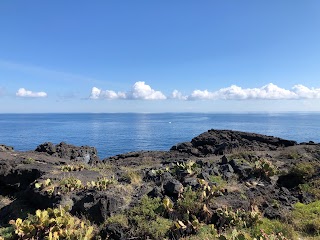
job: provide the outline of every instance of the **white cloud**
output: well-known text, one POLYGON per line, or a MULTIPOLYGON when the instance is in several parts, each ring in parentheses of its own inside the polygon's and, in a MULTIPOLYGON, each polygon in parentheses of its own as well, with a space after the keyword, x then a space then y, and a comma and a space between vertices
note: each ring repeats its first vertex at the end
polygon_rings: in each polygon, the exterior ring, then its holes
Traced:
POLYGON ((300 84, 299 85, 295 85, 293 88, 293 90, 300 98, 313 99, 319 99, 320 97, 320 88, 313 88, 309 89, 309 88, 304 86, 300 84))
POLYGON ((126 98, 125 93, 119 92, 117 93, 113 91, 109 90, 102 90, 95 87, 93 87, 91 93, 90 98, 93 99, 122 99, 126 98))
POLYGON ((134 84, 131 91, 127 97, 135 99, 152 100, 161 100, 166 99, 166 97, 162 92, 153 90, 149 85, 145 84, 145 82, 139 81, 134 84))
POLYGON ((166 99, 166 97, 162 92, 154 90, 148 85, 143 82, 140 81, 135 83, 132 87, 131 91, 127 92, 117 92, 110 90, 102 90, 98 88, 94 87, 92 88, 90 98, 93 99, 130 99, 151 100, 162 100, 166 99))
POLYGON ((171 99, 186 100, 187 100, 188 97, 183 95, 182 93, 177 90, 174 90, 171 95, 171 99))
POLYGON ((16 92, 16 96, 21 97, 40 98, 38 97, 47 97, 47 93, 45 92, 34 92, 24 89, 26 88, 21 88, 16 92))
POLYGON ((130 99, 153 100, 173 99, 182 100, 248 100, 252 99, 265 100, 274 100, 307 99, 320 99, 320 88, 309 88, 300 84, 292 87, 291 90, 279 87, 272 83, 266 85, 259 88, 243 88, 236 85, 231 85, 230 87, 222 88, 216 91, 200 90, 194 90, 189 96, 183 95, 179 90, 175 90, 167 97, 162 92, 154 90, 144 82, 136 82, 128 92, 117 92, 110 90, 104 90, 94 87, 92 89, 90 97, 92 99, 130 99))
POLYGON ((196 100, 215 99, 215 94, 214 92, 210 92, 207 90, 201 91, 203 90, 194 90, 191 94, 191 95, 186 98, 189 100, 196 100))
POLYGON ((210 92, 207 90, 194 90, 188 98, 188 100, 197 100, 201 99, 212 100, 216 100, 220 99, 225 100, 235 100, 258 99, 272 100, 293 99, 320 98, 320 89, 310 89, 302 85, 296 85, 290 90, 278 87, 277 85, 270 83, 260 88, 242 88, 235 85, 212 92, 210 92))

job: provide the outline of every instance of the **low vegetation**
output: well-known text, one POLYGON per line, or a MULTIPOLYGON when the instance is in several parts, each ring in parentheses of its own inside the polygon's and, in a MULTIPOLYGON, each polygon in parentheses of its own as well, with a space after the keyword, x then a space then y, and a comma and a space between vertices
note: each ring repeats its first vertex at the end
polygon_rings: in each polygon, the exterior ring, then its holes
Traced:
POLYGON ((76 164, 74 165, 67 165, 61 166, 61 171, 65 172, 80 171, 81 171, 87 168, 86 167, 84 164, 76 164))
POLYGON ((92 239, 94 235, 94 227, 90 225, 89 221, 81 220, 72 216, 68 213, 67 209, 61 207, 54 209, 49 208, 42 211, 38 209, 34 215, 30 215, 24 220, 19 218, 15 220, 10 221, 10 223, 13 227, 13 238, 26 239, 46 239, 50 240, 69 239, 77 239, 81 240, 92 239))
POLYGON ((28 158, 27 158, 21 162, 24 164, 31 164, 35 162, 35 159, 34 159, 30 157, 28 158))
POLYGON ((90 189, 98 190, 99 191, 103 191, 107 190, 107 189, 110 184, 114 184, 116 181, 113 179, 108 179, 105 177, 99 177, 94 181, 90 181, 85 184, 83 184, 81 180, 71 176, 71 177, 64 178, 57 182, 52 181, 51 179, 47 179, 40 182, 36 182, 34 186, 38 189, 44 191, 49 195, 52 195, 56 190, 57 194, 58 194, 71 192, 79 190, 90 189))
POLYGON ((254 162, 254 170, 257 175, 262 178, 268 179, 273 176, 277 174, 278 173, 278 169, 277 168, 270 160, 264 159, 259 159, 254 162))
POLYGON ((305 236, 316 236, 320 238, 320 201, 316 201, 306 205, 301 203, 299 203, 295 204, 295 207, 292 213, 292 218, 291 220, 294 227, 294 228, 305 236))

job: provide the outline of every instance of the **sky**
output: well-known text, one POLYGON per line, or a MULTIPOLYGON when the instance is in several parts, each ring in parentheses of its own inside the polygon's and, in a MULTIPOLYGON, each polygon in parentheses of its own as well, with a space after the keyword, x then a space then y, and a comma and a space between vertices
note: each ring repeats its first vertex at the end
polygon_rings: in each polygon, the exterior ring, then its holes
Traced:
POLYGON ((260 1, 248 0, 210 1, 180 0, 174 1, 164 0, 82 1, 42 1, 38 0, 24 1, 10 0, 12 1, 0 1, 0 113, 42 113, 91 112, 95 113, 124 112, 263 112, 320 111, 320 0, 278 0, 260 1))

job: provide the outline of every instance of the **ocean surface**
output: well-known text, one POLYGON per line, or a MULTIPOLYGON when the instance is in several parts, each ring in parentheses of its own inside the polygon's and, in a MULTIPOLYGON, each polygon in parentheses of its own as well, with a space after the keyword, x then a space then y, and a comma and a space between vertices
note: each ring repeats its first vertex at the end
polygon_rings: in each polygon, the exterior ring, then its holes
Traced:
POLYGON ((0 144, 12 146, 17 150, 33 150, 40 144, 46 142, 59 143, 63 141, 75 145, 87 145, 96 147, 101 158, 131 151, 146 150, 168 150, 177 143, 182 142, 189 141, 194 137, 210 129, 227 129, 254 132, 299 141, 297 142, 309 141, 320 142, 320 113, 294 113, 272 114, 215 114, 181 113, 146 114, 122 113, 124 114, 0 114, 0 144))

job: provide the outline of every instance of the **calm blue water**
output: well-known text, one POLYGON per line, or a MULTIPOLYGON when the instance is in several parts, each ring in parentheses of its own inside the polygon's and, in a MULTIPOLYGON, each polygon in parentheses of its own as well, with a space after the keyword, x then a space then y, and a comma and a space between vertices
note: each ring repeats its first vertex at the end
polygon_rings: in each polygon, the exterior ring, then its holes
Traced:
POLYGON ((306 114, 217 114, 179 113, 151 114, 135 114, 130 113, 126 114, 0 114, 0 143, 12 146, 17 150, 31 150, 35 149, 37 145, 47 141, 58 143, 62 141, 76 145, 87 145, 94 146, 98 149, 99 155, 102 158, 130 151, 145 150, 168 150, 173 145, 180 142, 189 141, 194 137, 205 131, 212 128, 219 129, 228 129, 255 132, 295 140, 299 142, 313 140, 311 141, 320 142, 320 113, 306 114))

